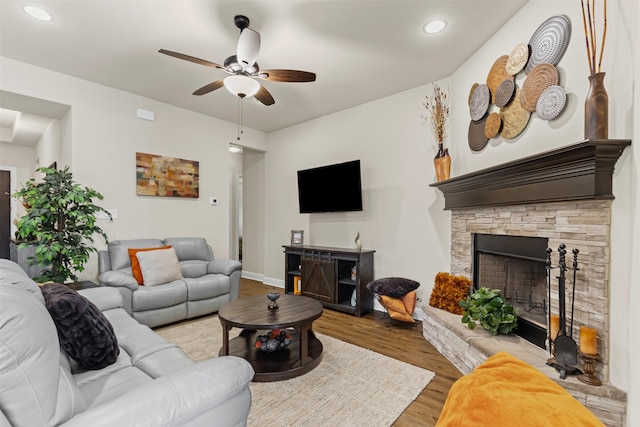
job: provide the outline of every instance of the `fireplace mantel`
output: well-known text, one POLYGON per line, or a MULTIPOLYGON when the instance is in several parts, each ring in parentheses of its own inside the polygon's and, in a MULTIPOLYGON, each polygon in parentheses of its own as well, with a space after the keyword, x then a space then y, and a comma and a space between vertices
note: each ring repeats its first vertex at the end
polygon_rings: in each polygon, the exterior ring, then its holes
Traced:
POLYGON ((498 206, 576 200, 603 199, 613 199, 612 188, 612 177, 615 164, 625 148, 632 143, 629 139, 616 139, 614 140, 586 140, 578 143, 481 170, 429 185, 441 189, 445 198, 445 210, 486 206, 498 206))

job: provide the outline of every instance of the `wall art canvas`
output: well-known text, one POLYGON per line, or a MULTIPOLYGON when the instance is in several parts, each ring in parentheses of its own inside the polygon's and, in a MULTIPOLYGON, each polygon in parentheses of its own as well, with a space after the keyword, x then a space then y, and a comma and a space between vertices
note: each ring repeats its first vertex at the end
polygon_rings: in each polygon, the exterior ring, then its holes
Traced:
POLYGON ((136 152, 136 194, 144 196, 176 197, 199 198, 199 162, 195 161, 136 152))

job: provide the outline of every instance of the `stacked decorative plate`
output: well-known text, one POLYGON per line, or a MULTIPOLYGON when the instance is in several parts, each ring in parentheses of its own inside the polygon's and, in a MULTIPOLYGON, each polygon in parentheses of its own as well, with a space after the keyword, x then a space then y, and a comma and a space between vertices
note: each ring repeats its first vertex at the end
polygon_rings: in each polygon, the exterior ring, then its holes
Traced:
POLYGON ((558 116, 566 105, 566 93, 559 83, 559 73, 556 66, 566 52, 571 36, 571 23, 566 15, 556 15, 545 20, 536 30, 528 43, 518 43, 508 55, 499 56, 491 66, 485 84, 474 83, 470 90, 468 100, 471 119, 468 134, 470 148, 475 151, 483 150, 489 139, 499 135, 505 139, 515 138, 525 129, 534 111, 542 120, 551 120, 558 116), (517 76, 522 70, 527 75, 520 90, 516 82, 517 76), (492 103, 500 108, 500 112, 491 112, 492 103))
POLYGON ((571 37, 571 24, 568 17, 564 15, 557 15, 549 18, 542 24, 538 28, 530 38, 529 45, 532 50, 524 70, 527 75, 539 64, 548 63, 552 65, 557 65, 565 53, 571 37))
POLYGON ((503 55, 496 59, 496 60, 491 68, 487 77, 486 83, 491 93, 491 103, 495 103, 495 99, 496 91, 498 87, 504 80, 509 79, 513 79, 513 76, 507 73, 506 68, 508 57, 507 55, 503 55))
POLYGON ((470 148, 474 151, 480 151, 485 147, 488 142, 488 138, 485 134, 485 124, 488 116, 485 116, 476 122, 471 119, 468 132, 468 139, 470 148))
POLYGON ((471 119, 475 121, 480 120, 485 114, 489 106, 491 95, 488 86, 484 84, 479 84, 473 91, 471 98, 470 111, 471 119))
POLYGON ((521 96, 522 90, 517 88, 513 101, 506 106, 500 109, 500 114, 502 118, 502 129, 500 133, 501 136, 506 139, 512 139, 519 135, 526 127, 532 114, 524 108, 521 103, 521 96))
POLYGON ((559 80, 558 72, 555 66, 547 63, 543 63, 538 65, 532 70, 524 81, 522 90, 521 101, 523 108, 530 112, 535 112, 538 99, 544 90, 551 86, 557 85, 559 80))
POLYGON ((564 108, 566 101, 566 94, 564 89, 560 86, 554 85, 555 86, 550 86, 543 91, 537 101, 536 110, 539 117, 544 120, 551 120, 557 117, 564 108))

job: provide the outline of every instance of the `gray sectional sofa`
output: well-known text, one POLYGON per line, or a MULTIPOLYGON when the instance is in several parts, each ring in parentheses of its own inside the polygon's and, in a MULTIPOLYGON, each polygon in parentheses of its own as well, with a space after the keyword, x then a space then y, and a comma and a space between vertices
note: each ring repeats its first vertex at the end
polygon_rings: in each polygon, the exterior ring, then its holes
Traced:
POLYGON ((0 427, 81 426, 245 426, 251 405, 250 383, 255 372, 246 360, 231 356, 219 357, 196 363, 179 348, 154 333, 150 328, 135 321, 122 307, 122 296, 116 289, 108 287, 88 289, 78 292, 96 306, 93 317, 102 313, 115 332, 119 353, 112 363, 100 369, 88 370, 80 368, 78 363, 64 351, 53 318, 40 289, 18 265, 0 258, 0 427))
POLYGON ((225 303, 237 299, 241 272, 241 263, 234 260, 215 259, 211 248, 203 238, 190 237, 177 238, 121 240, 110 241, 107 251, 98 251, 100 285, 117 288, 122 295, 125 309, 139 322, 153 327, 215 312, 225 303), (129 249, 157 248, 169 246, 175 249, 180 266, 182 276, 168 282, 151 286, 140 285, 133 275, 129 249))

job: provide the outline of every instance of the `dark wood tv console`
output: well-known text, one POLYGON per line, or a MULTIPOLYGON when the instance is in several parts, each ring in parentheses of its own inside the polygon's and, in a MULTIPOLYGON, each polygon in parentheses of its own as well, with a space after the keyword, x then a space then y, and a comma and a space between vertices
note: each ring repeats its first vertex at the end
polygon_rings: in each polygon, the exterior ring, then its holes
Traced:
POLYGON ((301 280, 300 294, 321 301, 324 307, 353 314, 358 317, 373 310, 373 293, 366 288, 367 284, 374 280, 373 250, 362 250, 304 245, 306 246, 283 246, 285 255, 285 293, 294 295, 294 288, 296 280, 301 280), (352 277, 352 270, 355 266, 355 281, 352 277), (352 298, 355 290, 355 300, 352 306, 352 298))

